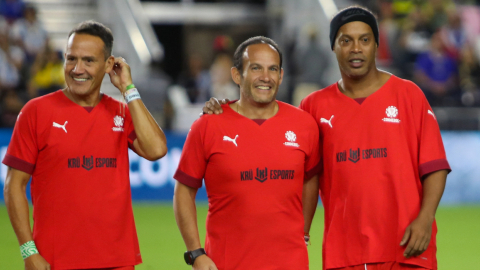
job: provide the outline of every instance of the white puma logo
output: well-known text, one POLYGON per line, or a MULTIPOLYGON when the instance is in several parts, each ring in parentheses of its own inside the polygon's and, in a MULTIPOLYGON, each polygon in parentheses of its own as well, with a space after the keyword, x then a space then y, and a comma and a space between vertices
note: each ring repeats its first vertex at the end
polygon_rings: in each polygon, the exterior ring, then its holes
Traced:
POLYGON ((334 115, 332 115, 330 119, 331 120, 327 120, 324 118, 319 119, 321 120, 321 123, 328 123, 331 128, 333 128, 331 122, 332 118, 333 120, 334 115))
POLYGON ((67 133, 66 127, 65 127, 68 122, 69 121, 65 121, 64 125, 61 125, 55 122, 53 122, 53 127, 61 128, 67 133))
POLYGON ((237 137, 238 139, 238 135, 236 135, 234 139, 231 138, 227 136, 224 136, 223 139, 225 141, 230 141, 235 144, 236 147, 238 147, 237 143, 236 142, 237 137))
POLYGON ((428 114, 432 115, 435 120, 436 120, 436 118, 434 114, 431 110, 428 110, 428 114))

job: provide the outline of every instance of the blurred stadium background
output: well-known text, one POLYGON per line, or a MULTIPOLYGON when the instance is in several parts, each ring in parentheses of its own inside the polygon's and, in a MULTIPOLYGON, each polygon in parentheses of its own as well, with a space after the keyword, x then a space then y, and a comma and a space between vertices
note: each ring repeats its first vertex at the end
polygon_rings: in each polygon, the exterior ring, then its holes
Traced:
MULTIPOLYGON (((144 263, 136 269, 190 269, 183 262, 182 254, 185 248, 175 224, 171 203, 175 172, 188 129, 209 97, 237 99, 239 92, 229 77, 233 52, 238 44, 251 36, 264 35, 273 38, 283 48, 285 76, 277 99, 297 105, 307 94, 337 81, 340 77, 334 55, 329 48, 329 19, 340 9, 353 4, 360 4, 373 10, 379 17, 380 41, 377 63, 381 68, 417 83, 423 90, 432 105, 442 131, 448 159, 453 170, 448 178, 446 190, 437 215, 438 228, 438 257, 440 269, 480 269, 480 144, 480 0, 242 0, 179 0, 157 1, 117 0, 0 0, 0 159, 5 155, 18 112, 29 99, 63 88, 63 54, 68 32, 79 22, 89 19, 100 21, 112 29, 115 38, 113 55, 125 57, 132 68, 133 78, 147 106, 163 129, 167 131, 169 152, 165 158, 155 162, 146 161, 130 151, 130 173, 136 221, 144 263)), ((17 243, 0 193, 0 269, 23 269, 17 243)), ((313 246, 309 246, 311 269, 321 269, 322 210, 319 206, 312 233, 313 246)), ((198 196, 200 232, 203 236, 207 207, 205 190, 201 189, 198 196)), ((120 95, 106 76, 101 91, 120 99, 120 95)), ((0 188, 5 180, 6 168, 2 163, 0 167, 0 188)))

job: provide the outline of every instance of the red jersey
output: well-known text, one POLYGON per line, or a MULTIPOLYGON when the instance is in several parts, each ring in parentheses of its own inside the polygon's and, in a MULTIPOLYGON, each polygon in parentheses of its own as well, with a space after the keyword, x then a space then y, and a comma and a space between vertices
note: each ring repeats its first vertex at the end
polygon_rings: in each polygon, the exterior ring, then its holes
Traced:
POLYGON ((308 253, 303 239, 304 231, 304 222, 302 210, 302 198, 303 182, 319 172, 318 127, 310 115, 290 105, 277 101, 279 109, 276 115, 266 120, 251 120, 235 112, 227 105, 223 105, 224 114, 218 115, 204 115, 194 123, 187 137, 178 168, 174 178, 186 185, 197 188, 201 187, 204 177, 209 203, 209 208, 206 226, 207 230, 205 248, 208 255, 220 270, 248 269, 265 270, 277 270, 308 269, 308 253))
POLYGON ((11 167, 32 175, 31 190, 34 213, 33 238, 41 255, 55 268, 72 269, 117 267, 141 263, 141 259, 132 211, 129 177, 128 144, 132 145, 136 137, 129 110, 124 111, 122 104, 104 94, 99 102, 94 108, 84 108, 73 102, 60 90, 51 94, 32 100, 26 104, 20 113, 3 163, 11 167))
POLYGON ((368 263, 389 262, 393 261, 421 266, 427 268, 436 269, 436 235, 437 229, 434 222, 431 241, 428 248, 421 256, 405 259, 403 255, 406 246, 399 246, 407 226, 418 216, 421 205, 423 193, 421 178, 428 173, 449 168, 436 118, 423 93, 415 84, 392 75, 385 85, 364 100, 361 104, 341 93, 336 84, 311 94, 302 101, 301 108, 314 116, 320 129, 320 135, 323 147, 324 171, 320 181, 321 195, 325 210, 325 225, 323 249, 324 268, 336 268, 368 263))

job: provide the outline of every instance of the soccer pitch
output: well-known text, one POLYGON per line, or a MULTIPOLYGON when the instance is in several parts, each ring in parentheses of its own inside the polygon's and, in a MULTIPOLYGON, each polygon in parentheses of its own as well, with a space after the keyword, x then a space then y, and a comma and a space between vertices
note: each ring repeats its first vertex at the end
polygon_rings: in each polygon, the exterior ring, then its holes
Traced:
MULTIPOLYGON (((183 254, 185 247, 176 225, 171 204, 141 204, 135 203, 134 212, 143 260, 142 264, 136 267, 137 270, 186 270, 192 269, 183 262, 183 254)), ((480 206, 463 206, 447 207, 443 206, 438 209, 437 214, 438 233, 437 238, 438 250, 437 254, 439 269, 444 270, 480 270, 480 206)), ((10 224, 5 206, 0 204, 0 270, 12 270, 23 269, 23 262, 20 255, 18 244, 10 224)), ((310 269, 321 269, 321 251, 323 227, 323 209, 319 206, 312 226, 311 237, 312 246, 308 246, 310 262, 310 269)), ((199 229, 202 243, 205 236, 205 221, 207 210, 207 205, 201 203, 198 207, 199 229)), ((267 245, 273 245, 276 243, 261 243, 267 245)))

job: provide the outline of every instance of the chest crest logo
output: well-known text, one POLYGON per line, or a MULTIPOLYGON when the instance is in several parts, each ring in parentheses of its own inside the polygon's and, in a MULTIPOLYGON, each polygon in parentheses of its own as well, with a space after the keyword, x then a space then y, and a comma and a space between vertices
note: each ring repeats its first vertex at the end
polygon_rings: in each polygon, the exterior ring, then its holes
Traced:
POLYGON ((389 106, 388 108, 387 106, 386 113, 387 117, 382 119, 385 122, 396 123, 400 123, 400 119, 397 118, 398 114, 398 109, 394 106, 389 106))
POLYGON ((285 134, 285 138, 286 138, 288 142, 285 142, 284 145, 288 146, 299 147, 299 145, 300 144, 296 143, 296 134, 292 131, 287 131, 285 134))
POLYGON ((112 128, 113 131, 122 132, 124 131, 123 127, 124 123, 124 118, 118 115, 116 115, 113 120, 114 120, 114 125, 116 126, 112 128))

